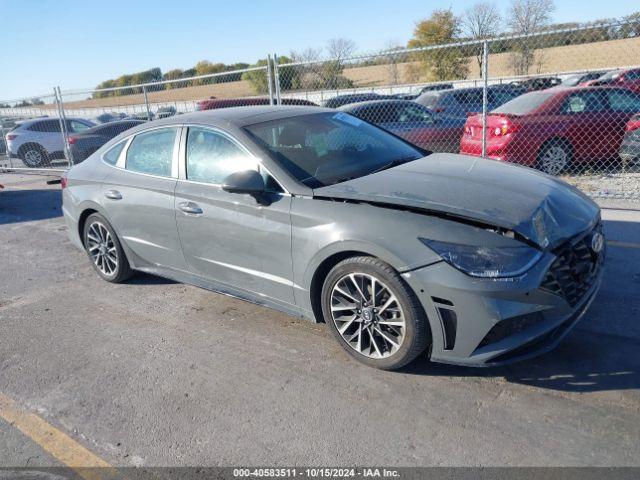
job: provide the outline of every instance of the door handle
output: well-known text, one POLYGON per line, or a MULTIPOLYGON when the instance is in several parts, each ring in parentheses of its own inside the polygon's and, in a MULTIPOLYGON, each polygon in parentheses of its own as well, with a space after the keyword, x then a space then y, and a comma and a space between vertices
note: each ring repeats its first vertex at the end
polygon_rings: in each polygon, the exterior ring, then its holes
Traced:
POLYGON ((179 209, 185 213, 189 214, 198 215, 202 214, 203 210, 196 204, 192 202, 182 202, 178 204, 179 209))
POLYGON ((112 200, 118 200, 122 199, 122 194, 116 190, 108 190, 104 192, 105 197, 112 200))

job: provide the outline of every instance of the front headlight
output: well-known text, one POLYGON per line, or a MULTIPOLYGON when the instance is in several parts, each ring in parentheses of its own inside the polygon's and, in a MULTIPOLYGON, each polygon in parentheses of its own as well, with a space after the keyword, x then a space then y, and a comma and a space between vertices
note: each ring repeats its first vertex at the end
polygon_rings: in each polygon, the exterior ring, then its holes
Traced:
POLYGON ((465 245, 431 240, 420 238, 423 243, 435 251, 442 259, 456 268, 471 276, 495 278, 519 276, 531 268, 541 257, 543 253, 526 245, 510 247, 490 247, 465 245))

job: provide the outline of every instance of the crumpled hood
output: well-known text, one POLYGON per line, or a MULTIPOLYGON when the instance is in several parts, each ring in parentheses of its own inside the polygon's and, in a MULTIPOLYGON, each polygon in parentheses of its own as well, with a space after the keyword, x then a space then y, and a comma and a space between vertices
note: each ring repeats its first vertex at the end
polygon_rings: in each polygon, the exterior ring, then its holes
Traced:
POLYGON ((514 231, 543 248, 552 248, 569 238, 589 228, 599 216, 599 207, 577 189, 554 178, 531 169, 511 164, 462 155, 439 153, 367 176, 330 186, 314 189, 314 196, 356 200, 403 206, 461 217, 514 231))

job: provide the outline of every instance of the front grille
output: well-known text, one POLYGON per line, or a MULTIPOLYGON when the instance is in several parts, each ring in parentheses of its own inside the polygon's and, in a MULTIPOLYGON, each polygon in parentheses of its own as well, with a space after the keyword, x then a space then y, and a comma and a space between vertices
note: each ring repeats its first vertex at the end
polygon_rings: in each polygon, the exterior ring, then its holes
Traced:
POLYGON ((605 251, 604 247, 599 254, 593 251, 591 243, 594 233, 602 233, 602 227, 599 222, 592 230, 577 236, 561 245, 553 253, 557 256, 544 278, 541 288, 564 298, 572 307, 576 305, 588 291, 596 280, 604 262, 605 251))

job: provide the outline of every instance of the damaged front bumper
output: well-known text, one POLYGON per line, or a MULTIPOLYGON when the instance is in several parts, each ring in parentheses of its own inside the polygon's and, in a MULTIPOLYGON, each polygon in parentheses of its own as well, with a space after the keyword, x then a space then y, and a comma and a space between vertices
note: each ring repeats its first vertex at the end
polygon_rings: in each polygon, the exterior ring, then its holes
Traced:
POLYGON ((495 279, 470 277, 444 262, 403 273, 403 277, 415 291, 427 313, 432 333, 431 361, 470 366, 496 366, 526 359, 546 352, 556 347, 586 312, 600 286, 605 256, 604 249, 597 253, 589 249, 592 230, 576 237, 552 252, 546 252, 535 266, 520 277, 495 279))

